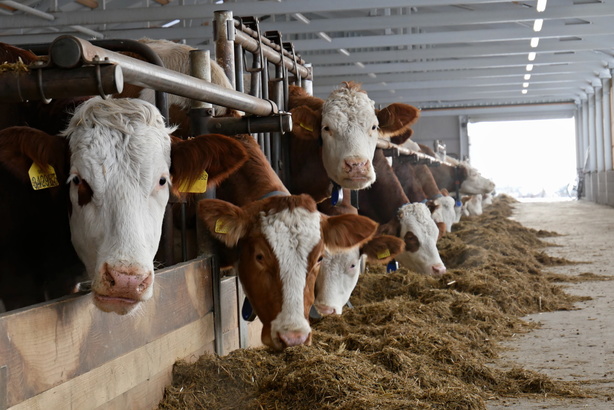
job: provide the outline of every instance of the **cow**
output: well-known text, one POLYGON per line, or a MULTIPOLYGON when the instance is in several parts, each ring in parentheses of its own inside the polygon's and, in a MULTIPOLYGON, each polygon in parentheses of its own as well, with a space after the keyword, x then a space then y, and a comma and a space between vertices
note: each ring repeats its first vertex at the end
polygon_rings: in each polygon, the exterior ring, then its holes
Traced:
POLYGON ((373 157, 378 138, 389 137, 405 132, 416 122, 419 116, 419 110, 407 104, 394 103, 381 110, 376 110, 373 102, 359 84, 352 82, 344 82, 324 100, 308 95, 306 91, 296 86, 290 86, 288 109, 292 113, 293 125, 290 141, 290 181, 289 188, 292 193, 307 193, 319 202, 331 196, 331 187, 358 190, 370 186, 375 180, 375 173, 372 164, 373 157))
MULTIPOLYGON (((145 101, 130 99, 106 99, 95 97, 79 104, 65 129, 59 137, 30 127, 14 126, 0 131, 0 162, 4 173, 23 184, 32 183, 34 189, 57 184, 59 189, 37 205, 46 212, 47 207, 54 209, 54 215, 60 220, 67 218, 71 242, 61 244, 67 249, 73 247, 91 281, 93 303, 102 311, 123 314, 132 312, 153 294, 154 274, 154 258, 160 238, 163 215, 171 190, 178 194, 177 187, 195 182, 206 169, 209 175, 209 184, 218 184, 247 159, 245 149, 231 138, 219 135, 206 135, 187 141, 171 138, 172 128, 166 127, 158 109, 145 101), (42 170, 30 176, 32 163, 42 170)), ((37 227, 41 232, 32 234, 27 240, 53 237, 46 225, 37 227)), ((2 216, 2 220, 27 221, 30 215, 18 213, 2 216)), ((12 196, 11 200, 18 204, 25 198, 12 196)), ((15 248, 28 245, 23 242, 11 244, 15 248)), ((64 232, 58 239, 66 240, 64 232)))
POLYGON ((237 136, 249 153, 249 161, 217 188, 217 199, 204 199, 198 202, 198 215, 213 237, 235 252, 221 252, 225 259, 220 265, 235 264, 243 288, 255 312, 263 324, 261 339, 263 344, 275 350, 281 350, 287 347, 311 343, 311 329, 309 323, 309 311, 314 301, 314 286, 325 252, 359 246, 371 238, 377 229, 377 224, 369 219, 358 215, 325 216, 318 212, 315 200, 306 194, 291 195, 269 164, 252 136, 237 136))
POLYGON ((316 280, 314 307, 320 315, 341 314, 343 310, 343 306, 347 304, 352 292, 357 284, 360 274, 364 272, 366 262, 373 264, 386 264, 390 262, 400 253, 404 250, 405 242, 398 237, 387 235, 377 235, 363 245, 353 247, 336 253, 326 252, 320 267, 320 272, 316 280))
POLYGON ((462 215, 467 216, 480 216, 483 212, 482 199, 482 195, 470 195, 462 197, 462 203, 463 201, 462 210, 462 215))
POLYGON ((377 149, 374 155, 373 165, 378 176, 374 184, 370 188, 359 191, 359 213, 368 217, 379 223, 378 233, 392 235, 402 238, 405 242, 405 250, 397 256, 398 261, 405 267, 420 273, 439 277, 447 271, 437 249, 437 240, 444 228, 437 225, 430 215, 434 209, 428 207, 425 203, 411 203, 405 193, 394 172, 385 157, 381 149, 377 149))

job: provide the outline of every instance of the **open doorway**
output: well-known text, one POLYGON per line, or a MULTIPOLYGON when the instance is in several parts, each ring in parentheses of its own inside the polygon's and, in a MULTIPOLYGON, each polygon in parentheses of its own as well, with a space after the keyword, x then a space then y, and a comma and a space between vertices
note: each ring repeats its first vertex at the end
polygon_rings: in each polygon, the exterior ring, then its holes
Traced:
POLYGON ((468 123, 470 164, 496 183, 496 193, 505 193, 521 200, 543 198, 547 200, 562 200, 575 198, 574 186, 577 174, 575 135, 575 118, 559 119, 511 121, 473 122, 468 123))

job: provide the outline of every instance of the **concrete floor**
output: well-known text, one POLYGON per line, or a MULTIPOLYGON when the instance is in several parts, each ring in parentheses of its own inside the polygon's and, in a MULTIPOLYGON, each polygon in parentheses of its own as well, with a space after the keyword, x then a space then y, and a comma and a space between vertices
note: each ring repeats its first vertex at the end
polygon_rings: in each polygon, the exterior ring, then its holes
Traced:
MULTIPOLYGON (((502 399, 490 401, 487 407, 492 410, 505 409, 614 409, 614 281, 593 281, 564 285, 569 294, 589 296, 593 299, 576 304, 577 310, 527 315, 526 320, 540 323, 542 327, 527 334, 519 335, 504 344, 509 350, 504 353, 499 364, 506 367, 512 361, 527 369, 540 372, 558 380, 575 381, 594 391, 594 397, 587 399, 567 399, 563 400, 545 397, 537 399, 502 399)), ((548 255, 562 257, 575 261, 585 261, 590 263, 548 268, 552 272, 573 275, 578 275, 587 272, 614 277, 614 208, 585 201, 567 201, 563 202, 522 202, 515 205, 514 219, 527 227, 558 232, 564 236, 545 238, 547 242, 559 245, 545 249, 548 255)))

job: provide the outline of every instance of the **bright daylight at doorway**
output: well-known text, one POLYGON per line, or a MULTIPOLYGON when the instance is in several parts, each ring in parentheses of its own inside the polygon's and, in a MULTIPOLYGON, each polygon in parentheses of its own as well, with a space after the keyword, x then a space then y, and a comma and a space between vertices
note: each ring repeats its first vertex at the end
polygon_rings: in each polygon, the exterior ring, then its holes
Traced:
POLYGON ((568 200, 576 197, 577 173, 574 118, 560 119, 515 121, 469 122, 468 127, 471 164, 485 176, 496 182, 496 194, 505 193, 520 200, 543 198, 550 200, 568 200))

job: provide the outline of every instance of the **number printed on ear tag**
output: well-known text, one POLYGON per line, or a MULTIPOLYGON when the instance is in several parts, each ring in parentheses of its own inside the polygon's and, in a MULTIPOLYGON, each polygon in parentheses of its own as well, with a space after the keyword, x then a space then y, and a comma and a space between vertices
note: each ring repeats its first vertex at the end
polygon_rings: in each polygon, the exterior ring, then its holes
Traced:
POLYGON ((198 178, 190 187, 186 183, 182 183, 179 188, 179 192, 188 193, 202 193, 206 192, 208 180, 208 175, 206 171, 203 171, 201 175, 198 178))
POLYGON ((54 187, 59 186, 59 183, 54 168, 49 164, 46 169, 42 168, 35 163, 33 163, 28 172, 32 186, 34 190, 38 190, 50 188, 54 187))

